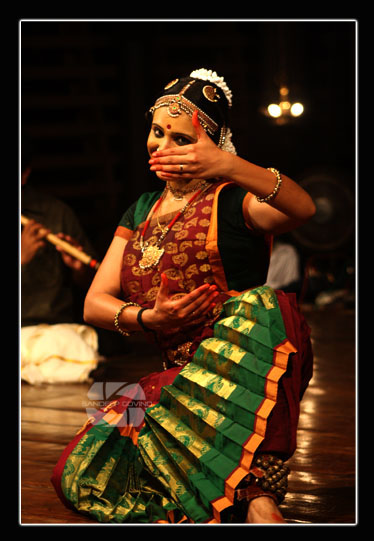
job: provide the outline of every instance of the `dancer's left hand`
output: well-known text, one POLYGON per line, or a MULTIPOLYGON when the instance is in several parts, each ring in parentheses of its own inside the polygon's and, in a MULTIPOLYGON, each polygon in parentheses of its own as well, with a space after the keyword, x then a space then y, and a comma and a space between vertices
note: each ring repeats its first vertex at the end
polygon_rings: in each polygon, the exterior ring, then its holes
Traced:
POLYGON ((146 326, 152 329, 166 332, 177 331, 183 328, 203 322, 211 311, 216 305, 214 301, 219 294, 215 285, 204 284, 182 297, 174 300, 170 297, 168 279, 166 275, 162 272, 161 277, 161 284, 155 302, 154 307, 144 312, 143 320, 146 326))
POLYGON ((163 171, 163 176, 172 180, 183 179, 188 180, 193 178, 210 179, 221 177, 224 170, 225 163, 229 157, 229 153, 219 149, 209 136, 205 132, 199 121, 197 111, 194 111, 192 118, 192 123, 195 129, 197 138, 197 142, 192 144, 169 148, 159 151, 154 152, 149 161, 152 171, 163 171), (183 172, 181 172, 180 165, 183 165, 183 172))

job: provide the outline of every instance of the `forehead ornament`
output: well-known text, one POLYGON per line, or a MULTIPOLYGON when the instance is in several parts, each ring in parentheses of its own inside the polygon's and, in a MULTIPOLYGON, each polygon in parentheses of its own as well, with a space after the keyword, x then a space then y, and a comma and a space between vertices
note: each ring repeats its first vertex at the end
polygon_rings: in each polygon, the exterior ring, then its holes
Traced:
POLYGON ((180 115, 182 111, 181 106, 181 100, 179 95, 176 95, 174 100, 170 100, 167 110, 170 117, 176 117, 180 115))
POLYGON ((194 110, 198 111, 199 120, 203 128, 209 133, 213 135, 218 128, 218 124, 198 107, 184 96, 179 94, 169 95, 163 96, 157 99, 153 107, 150 108, 150 111, 153 115, 156 110, 161 107, 166 107, 168 115, 171 117, 178 117, 183 111, 191 117, 192 117, 194 110))

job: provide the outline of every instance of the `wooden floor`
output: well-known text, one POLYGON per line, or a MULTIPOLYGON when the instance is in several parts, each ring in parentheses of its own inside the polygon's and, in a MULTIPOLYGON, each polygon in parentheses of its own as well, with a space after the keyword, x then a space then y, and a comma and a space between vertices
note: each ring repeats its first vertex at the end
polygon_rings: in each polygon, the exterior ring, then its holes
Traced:
MULTIPOLYGON (((356 507, 356 448, 355 317, 353 311, 338 307, 321 310, 307 308, 304 313, 311 327, 315 358, 314 377, 303 399, 298 436, 298 449, 288 464, 292 471, 289 480, 289 492, 281 508, 288 525, 348 525, 357 523, 356 507)), ((59 501, 50 482, 51 473, 64 447, 87 419, 87 393, 92 384, 68 384, 33 386, 21 383, 21 510, 19 520, 21 524, 97 524, 93 520, 66 509, 59 501)), ((134 382, 147 373, 160 369, 159 360, 148 346, 134 342, 133 352, 113 359, 100 366, 95 376, 96 381, 109 381, 134 382), (142 362, 134 351, 142 348, 142 362)))

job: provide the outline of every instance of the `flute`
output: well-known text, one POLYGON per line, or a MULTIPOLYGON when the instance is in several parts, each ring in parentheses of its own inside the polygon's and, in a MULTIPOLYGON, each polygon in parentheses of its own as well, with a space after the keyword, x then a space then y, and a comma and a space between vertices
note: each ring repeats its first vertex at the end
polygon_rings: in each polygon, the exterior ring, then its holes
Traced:
MULTIPOLYGON (((99 262, 81 250, 78 249, 66 241, 61 239, 52 233, 48 233, 45 238, 54 245, 62 248, 66 252, 70 255, 74 257, 85 264, 97 270, 101 262, 99 262)), ((21 224, 26 225, 30 221, 26 216, 21 215, 21 224)), ((43 227, 39 230, 44 231, 46 230, 43 227)))

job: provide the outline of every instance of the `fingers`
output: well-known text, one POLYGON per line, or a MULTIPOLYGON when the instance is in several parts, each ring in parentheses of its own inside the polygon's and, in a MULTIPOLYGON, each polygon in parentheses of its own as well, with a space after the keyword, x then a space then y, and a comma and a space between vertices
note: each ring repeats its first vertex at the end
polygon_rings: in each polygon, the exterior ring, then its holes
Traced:
MULTIPOLYGON (((214 297, 218 295, 217 290, 217 286, 208 284, 204 284, 186 295, 181 299, 177 301, 173 301, 175 311, 176 311, 188 308, 188 312, 191 312, 197 308, 209 297, 214 293, 214 297)), ((161 284, 159 290, 159 295, 166 297, 169 295, 168 279, 165 273, 161 273, 161 284)))
POLYGON ((152 324, 152 328, 159 330, 166 330, 179 329, 203 322, 216 305, 216 299, 219 295, 218 289, 216 285, 205 284, 186 294, 181 298, 177 299, 173 299, 169 288, 169 282, 165 273, 161 273, 161 283, 156 297, 154 306, 151 310, 152 324))
POLYGON ((192 118, 192 123, 195 129, 196 134, 198 139, 200 139, 205 133, 204 129, 203 128, 200 123, 198 116, 198 112, 196 109, 193 113, 192 118))
MULTIPOLYGON (((152 157, 149 161, 151 171, 160 171, 168 173, 181 175, 187 172, 180 169, 183 165, 185 170, 187 165, 189 168, 189 173, 193 172, 195 157, 192 150, 189 152, 173 152, 169 154, 156 157, 153 154, 152 157)), ((171 151, 175 149, 170 149, 171 151)))
POLYGON ((159 291, 159 296, 164 297, 168 297, 169 294, 168 279, 166 275, 167 274, 161 273, 161 285, 159 291))
POLYGON ((23 228, 21 236, 21 263, 27 263, 31 261, 39 250, 45 246, 44 237, 48 234, 49 230, 44 229, 41 224, 38 223, 31 219, 23 228))
POLYGON ((153 152, 149 161, 150 166, 150 170, 162 175, 167 179, 179 179, 177 178, 189 179, 199 177, 202 172, 202 167, 201 152, 206 144, 215 146, 206 133, 200 123, 197 110, 195 110, 192 116, 192 123, 196 133, 197 141, 191 144, 179 146, 172 146, 153 152))
POLYGON ((183 163, 181 160, 173 160, 173 164, 169 161, 166 163, 158 163, 151 166, 150 170, 155 172, 159 171, 164 173, 176 175, 184 177, 182 178, 187 178, 186 174, 192 176, 194 170, 191 167, 191 165, 186 162, 183 163), (190 167, 187 171, 186 169, 187 165, 190 167))
POLYGON ((194 321, 200 317, 206 315, 215 305, 214 301, 219 294, 215 285, 210 286, 206 284, 195 290, 179 301, 180 307, 179 305, 180 312, 183 317, 194 321))
POLYGON ((186 295, 178 301, 178 308, 182 308, 181 309, 189 307, 192 303, 196 307, 199 305, 198 300, 201 299, 201 303, 211 291, 212 292, 216 291, 217 289, 215 285, 211 286, 208 284, 204 284, 186 295))
POLYGON ((24 229, 25 233, 29 234, 29 235, 34 237, 37 239, 41 239, 45 237, 50 231, 49 230, 44 228, 41 224, 33 220, 31 220, 25 225, 24 229))
POLYGON ((63 233, 58 233, 56 236, 61 239, 66 241, 72 245, 73 245, 77 247, 78 246, 78 242, 72 237, 63 233))
POLYGON ((208 290, 207 294, 200 297, 195 301, 188 306, 187 310, 186 317, 194 319, 204 316, 213 308, 214 308, 215 304, 214 300, 219 296, 219 292, 215 291, 208 290))
MULTIPOLYGON (((64 241, 72 246, 77 249, 83 251, 83 246, 82 246, 72 237, 68 235, 61 233, 57 233, 56 237, 64 241)), ((67 252, 66 252, 63 245, 56 245, 56 250, 60 251, 58 252, 69 253, 67 252)))
POLYGON ((161 274, 161 282, 156 301, 157 310, 165 314, 166 317, 184 324, 186 320, 190 321, 203 316, 215 306, 214 300, 219 294, 215 285, 205 284, 185 295, 182 299, 172 300, 169 297, 169 293, 168 280, 165 274, 161 274))
POLYGON ((185 145, 177 146, 172 146, 165 148, 162 150, 158 150, 152 153, 151 157, 150 162, 155 159, 167 156, 167 157, 178 156, 184 156, 191 152, 191 151, 193 147, 193 143, 185 145))
POLYGON ((30 220, 24 227, 22 233, 22 242, 27 244, 32 245, 37 249, 45 245, 44 239, 50 231, 46 229, 40 224, 34 221, 35 220, 30 220))

